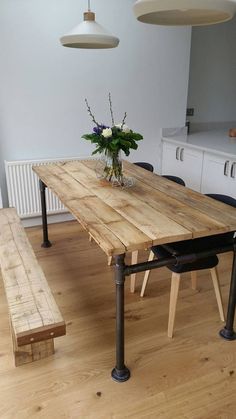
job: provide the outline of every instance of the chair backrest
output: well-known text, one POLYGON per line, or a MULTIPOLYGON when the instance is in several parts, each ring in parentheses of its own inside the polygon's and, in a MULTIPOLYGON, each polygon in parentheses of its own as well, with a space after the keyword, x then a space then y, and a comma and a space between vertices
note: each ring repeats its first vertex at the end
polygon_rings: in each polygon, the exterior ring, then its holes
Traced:
POLYGON ((210 197, 216 200, 220 201, 233 207, 236 208, 236 199, 235 199, 230 196, 219 194, 206 194, 206 196, 210 197))
POLYGON ((163 177, 174 182, 179 184, 183 186, 185 186, 185 184, 184 180, 179 177, 170 175, 162 175, 162 177, 163 177))
POLYGON ((145 162, 135 162, 134 164, 142 168, 151 172, 155 171, 154 170, 154 166, 153 168, 152 164, 145 162))

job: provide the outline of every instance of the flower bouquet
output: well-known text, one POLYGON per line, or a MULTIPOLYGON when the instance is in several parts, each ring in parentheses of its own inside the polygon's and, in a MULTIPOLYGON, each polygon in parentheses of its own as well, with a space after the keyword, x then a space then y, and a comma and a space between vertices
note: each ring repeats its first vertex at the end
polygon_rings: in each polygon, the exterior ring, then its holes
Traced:
POLYGON ((133 132, 125 123, 127 114, 125 112, 123 120, 120 124, 116 124, 115 125, 110 92, 109 95, 109 100, 111 119, 111 126, 97 123, 86 98, 85 100, 88 112, 95 125, 91 134, 85 134, 81 137, 92 142, 96 147, 92 154, 103 153, 103 158, 104 164, 101 173, 99 173, 100 177, 110 182, 115 186, 126 186, 126 181, 123 175, 122 168, 121 151, 123 151, 127 157, 130 153, 130 149, 136 150, 138 146, 137 142, 143 139, 141 134, 133 132))

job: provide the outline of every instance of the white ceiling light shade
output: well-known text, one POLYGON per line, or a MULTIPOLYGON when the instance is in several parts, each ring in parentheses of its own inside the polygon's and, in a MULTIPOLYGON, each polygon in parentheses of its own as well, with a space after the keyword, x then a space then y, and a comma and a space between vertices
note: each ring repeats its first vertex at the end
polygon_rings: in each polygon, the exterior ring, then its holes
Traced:
POLYGON ((63 46, 73 48, 95 49, 99 49, 112 48, 117 47, 119 43, 119 39, 111 34, 99 24, 95 20, 95 14, 90 11, 90 1, 88 0, 88 11, 84 13, 84 21, 71 30, 70 32, 60 38, 60 41, 63 46))
POLYGON ((177 26, 186 25, 196 26, 209 25, 224 22, 230 20, 234 15, 236 11, 236 0, 137 0, 134 5, 134 12, 137 19, 142 22, 151 24, 177 26))

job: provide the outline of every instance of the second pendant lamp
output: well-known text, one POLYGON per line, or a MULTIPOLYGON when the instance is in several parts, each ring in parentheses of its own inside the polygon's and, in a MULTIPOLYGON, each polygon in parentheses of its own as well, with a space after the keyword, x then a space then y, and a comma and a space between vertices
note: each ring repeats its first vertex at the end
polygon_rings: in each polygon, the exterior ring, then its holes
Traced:
POLYGON ((95 20, 95 14, 91 11, 90 6, 90 0, 88 0, 88 11, 84 13, 84 21, 78 25, 68 33, 60 38, 60 41, 63 46, 73 48, 96 49, 101 49, 112 48, 117 47, 119 43, 119 39, 111 34, 99 24, 95 20))
POLYGON ((189 25, 194 26, 209 25, 224 22, 230 20, 234 15, 236 11, 236 0, 137 0, 134 5, 134 12, 137 19, 142 22, 147 23, 161 25, 176 25, 174 26, 189 25))

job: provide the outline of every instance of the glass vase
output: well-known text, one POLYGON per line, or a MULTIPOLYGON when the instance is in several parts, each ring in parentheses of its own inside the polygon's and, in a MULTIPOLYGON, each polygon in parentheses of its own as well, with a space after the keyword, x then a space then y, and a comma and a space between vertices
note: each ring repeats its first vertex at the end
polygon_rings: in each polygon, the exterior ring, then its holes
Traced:
POLYGON ((109 182, 112 186, 129 187, 134 184, 134 180, 132 178, 128 178, 124 176, 123 171, 121 155, 121 150, 114 152, 109 151, 105 150, 101 157, 97 162, 95 171, 98 178, 105 181, 109 182))
POLYGON ((122 166, 121 151, 115 152, 113 152, 106 150, 104 154, 104 158, 103 159, 104 163, 103 174, 103 178, 115 186, 123 186, 124 183, 123 178, 122 166))
POLYGON ((123 186, 123 180, 122 165, 121 154, 120 150, 115 152, 109 151, 110 150, 105 150, 102 157, 97 171, 98 177, 105 180, 109 182, 114 186, 123 186))

